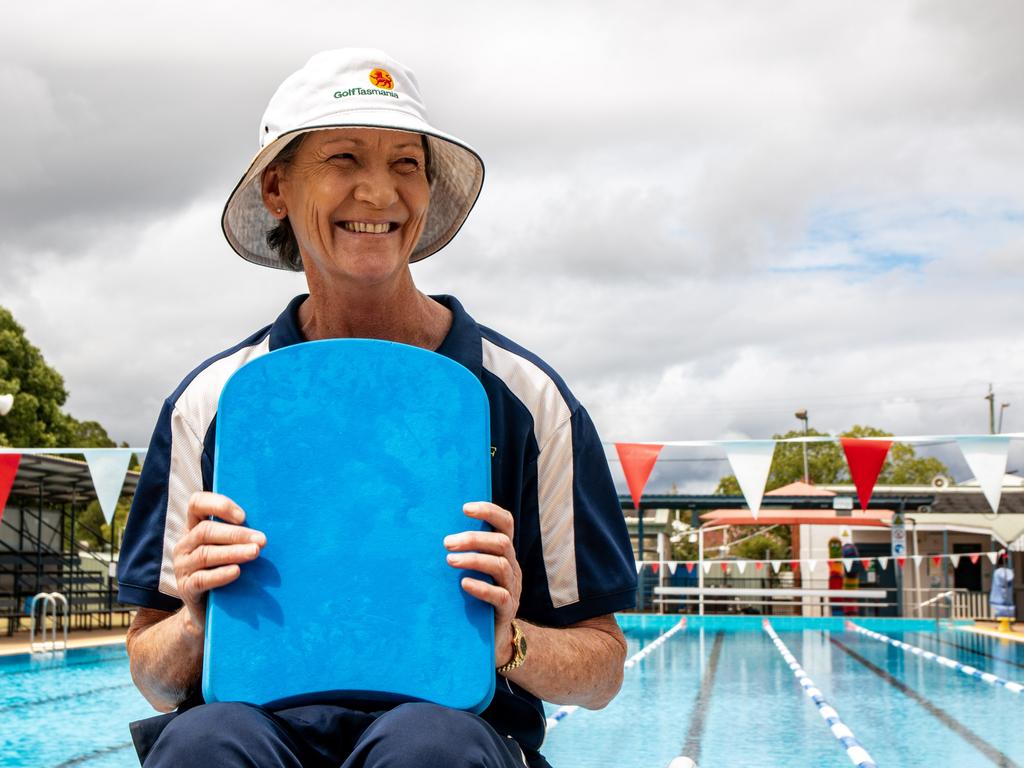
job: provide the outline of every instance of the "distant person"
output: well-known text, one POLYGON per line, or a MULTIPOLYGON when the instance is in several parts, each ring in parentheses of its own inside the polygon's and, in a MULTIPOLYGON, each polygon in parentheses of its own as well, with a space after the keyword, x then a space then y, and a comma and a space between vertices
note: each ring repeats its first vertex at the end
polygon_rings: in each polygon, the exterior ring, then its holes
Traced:
POLYGON ((1009 565, 1008 554, 1005 550, 1000 553, 998 566, 993 573, 992 582, 989 599, 991 609, 995 618, 1008 618, 1012 620, 1015 618, 1015 613, 1013 589, 1014 572, 1009 565))

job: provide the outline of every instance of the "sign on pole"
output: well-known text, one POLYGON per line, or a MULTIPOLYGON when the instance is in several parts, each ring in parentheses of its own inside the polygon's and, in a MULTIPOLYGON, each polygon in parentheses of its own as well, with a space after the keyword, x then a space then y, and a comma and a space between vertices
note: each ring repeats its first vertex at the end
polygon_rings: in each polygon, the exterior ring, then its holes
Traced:
POLYGON ((894 516, 891 527, 891 548, 893 557, 906 557, 906 534, 904 516, 897 512, 894 516))

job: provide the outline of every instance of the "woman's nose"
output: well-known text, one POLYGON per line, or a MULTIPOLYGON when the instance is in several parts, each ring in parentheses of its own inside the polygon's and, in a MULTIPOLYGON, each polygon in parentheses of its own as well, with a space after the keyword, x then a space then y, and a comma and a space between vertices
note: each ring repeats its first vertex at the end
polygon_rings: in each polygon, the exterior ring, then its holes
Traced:
POLYGON ((398 195, 396 186, 391 176, 390 169, 385 166, 376 166, 371 168, 366 168, 360 175, 353 194, 356 200, 366 203, 376 208, 383 209, 388 207, 397 201, 398 195))

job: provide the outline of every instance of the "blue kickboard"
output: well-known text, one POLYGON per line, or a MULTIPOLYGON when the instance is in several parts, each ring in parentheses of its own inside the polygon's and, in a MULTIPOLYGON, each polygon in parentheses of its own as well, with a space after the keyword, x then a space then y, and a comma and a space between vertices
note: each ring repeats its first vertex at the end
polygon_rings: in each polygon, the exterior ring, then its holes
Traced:
POLYGON ((464 502, 491 499, 489 402, 479 380, 468 370, 445 356, 402 344, 360 339, 307 342, 268 353, 240 368, 224 386, 217 413, 214 490, 235 500, 246 513, 246 525, 264 532, 268 541, 259 558, 242 566, 239 580, 209 593, 202 683, 205 701, 237 701, 276 706, 326 700, 388 702, 423 700, 477 713, 486 707, 495 692, 493 608, 463 591, 459 580, 468 573, 448 566, 443 540, 447 534, 488 528, 461 512, 464 502))

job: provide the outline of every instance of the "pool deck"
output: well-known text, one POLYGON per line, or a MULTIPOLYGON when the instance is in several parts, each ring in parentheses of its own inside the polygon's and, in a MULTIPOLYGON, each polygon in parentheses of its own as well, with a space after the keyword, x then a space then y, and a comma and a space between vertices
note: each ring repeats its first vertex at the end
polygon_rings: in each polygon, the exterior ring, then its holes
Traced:
MULTIPOLYGON (((70 632, 68 638, 68 648, 76 648, 109 645, 123 644, 127 628, 117 628, 115 629, 81 630, 70 632)), ((28 632, 21 631, 10 637, 0 637, 0 656, 30 653, 28 632)))
POLYGON ((1016 642, 1024 642, 1024 622, 1014 622, 1009 632, 999 630, 996 622, 992 621, 978 621, 972 626, 961 626, 956 628, 959 630, 988 636, 994 638, 1008 640, 1016 642))

